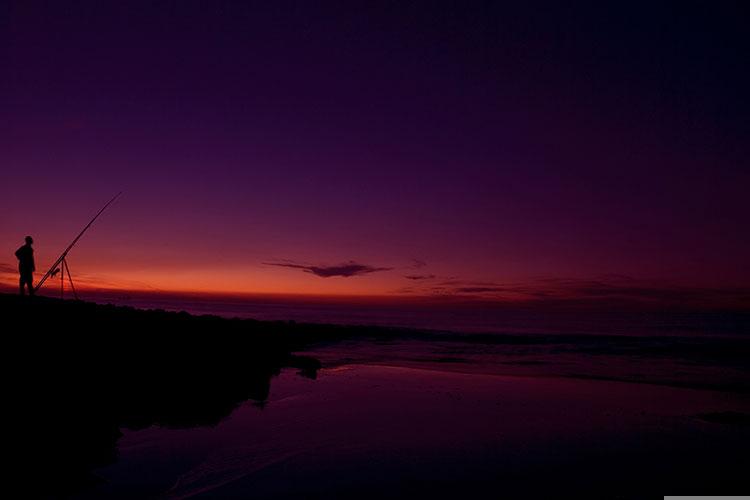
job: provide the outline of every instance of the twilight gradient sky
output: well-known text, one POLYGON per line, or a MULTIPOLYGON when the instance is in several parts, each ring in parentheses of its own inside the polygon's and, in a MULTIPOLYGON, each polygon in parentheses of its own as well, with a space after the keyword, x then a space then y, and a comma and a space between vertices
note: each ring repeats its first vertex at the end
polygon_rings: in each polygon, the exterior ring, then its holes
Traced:
POLYGON ((747 290, 750 285, 748 214, 750 127, 747 12, 731 3, 681 2, 678 7, 625 1, 620 5, 515 5, 522 2, 157 2, 37 2, 26 0, 5 2, 1 9, 0 182, 0 271, 6 284, 15 281, 13 252, 27 233, 35 237, 39 271, 43 271, 94 212, 118 190, 125 193, 72 252, 69 265, 84 286, 163 290, 375 295, 392 294, 451 294, 483 297, 536 296, 597 286, 645 290, 747 290))

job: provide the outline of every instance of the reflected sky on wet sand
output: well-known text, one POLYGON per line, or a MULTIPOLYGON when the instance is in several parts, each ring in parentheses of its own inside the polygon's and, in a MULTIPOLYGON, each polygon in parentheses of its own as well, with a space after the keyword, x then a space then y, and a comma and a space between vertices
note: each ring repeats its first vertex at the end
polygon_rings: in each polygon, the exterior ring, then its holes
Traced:
POLYGON ((708 471, 714 480, 730 474, 748 432, 740 428, 708 423, 698 415, 728 411, 750 411, 747 399, 728 393, 615 382, 470 374, 390 366, 351 365, 322 370, 317 380, 304 379, 288 369, 273 381, 270 399, 262 408, 248 402, 216 427, 186 430, 150 429, 125 433, 119 444, 120 460, 96 472, 104 481, 83 497, 160 496, 171 498, 258 498, 331 498, 347 494, 409 498, 418 492, 437 498, 463 493, 479 493, 488 488, 503 488, 507 491, 544 493, 558 487, 589 494, 606 483, 626 485, 634 473, 639 475, 639 484, 670 484, 686 470, 708 471), (719 456, 703 453, 721 451, 719 456))

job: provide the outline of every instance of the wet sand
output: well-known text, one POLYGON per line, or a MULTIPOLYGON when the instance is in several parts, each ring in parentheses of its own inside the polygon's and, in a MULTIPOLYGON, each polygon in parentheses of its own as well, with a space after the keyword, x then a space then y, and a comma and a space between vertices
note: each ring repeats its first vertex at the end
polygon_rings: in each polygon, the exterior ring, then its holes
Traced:
POLYGON ((746 472, 750 427, 709 421, 704 416, 728 411, 750 413, 750 404, 744 396, 730 393, 618 382, 458 373, 439 370, 389 366, 348 365, 319 371, 318 380, 304 379, 288 369, 273 381, 270 397, 262 409, 248 402, 214 428, 186 430, 150 429, 125 433, 120 442, 119 462, 96 471, 104 482, 84 498, 119 498, 123 496, 182 498, 450 498, 466 495, 472 498, 543 498, 554 495, 594 498, 651 498, 670 493, 724 492, 747 487, 746 472))

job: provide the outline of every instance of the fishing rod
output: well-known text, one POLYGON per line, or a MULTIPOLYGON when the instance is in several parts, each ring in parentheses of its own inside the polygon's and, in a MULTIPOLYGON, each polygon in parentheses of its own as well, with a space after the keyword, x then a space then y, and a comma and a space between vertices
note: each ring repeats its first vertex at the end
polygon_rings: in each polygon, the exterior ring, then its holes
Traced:
MULTIPOLYGON (((62 253, 43 277, 37 284, 33 291, 36 292, 45 282, 48 278, 54 276, 59 272, 61 272, 61 280, 63 279, 65 274, 63 270, 66 270, 72 287, 73 285, 70 273, 69 268, 65 259, 69 252, 83 235, 100 215, 123 193, 119 192, 108 202, 101 209, 82 230, 70 244, 62 253), (62 265, 62 268, 57 267, 62 265)), ((62 293, 62 281, 61 283, 61 295, 62 293)), ((75 293, 75 288, 73 287, 74 295, 75 293)))

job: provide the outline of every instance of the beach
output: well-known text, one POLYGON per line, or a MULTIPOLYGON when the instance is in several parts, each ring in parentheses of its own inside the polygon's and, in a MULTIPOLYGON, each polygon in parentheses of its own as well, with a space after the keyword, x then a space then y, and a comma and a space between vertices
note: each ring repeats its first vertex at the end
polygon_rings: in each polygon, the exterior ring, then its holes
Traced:
POLYGON ((744 355, 750 339, 736 331, 711 334, 632 335, 553 333, 475 333, 241 320, 38 298, 35 302, 2 295, 3 315, 35 314, 39 321, 33 339, 13 338, 14 367, 35 373, 15 386, 12 395, 24 411, 16 427, 23 431, 27 474, 46 481, 26 483, 30 496, 92 498, 453 498, 462 495, 472 498, 548 498, 554 494, 582 498, 651 498, 667 494, 727 494, 748 489, 746 448, 750 442, 750 379, 744 355), (77 322, 79 328, 63 332, 53 329, 57 319, 77 322))

